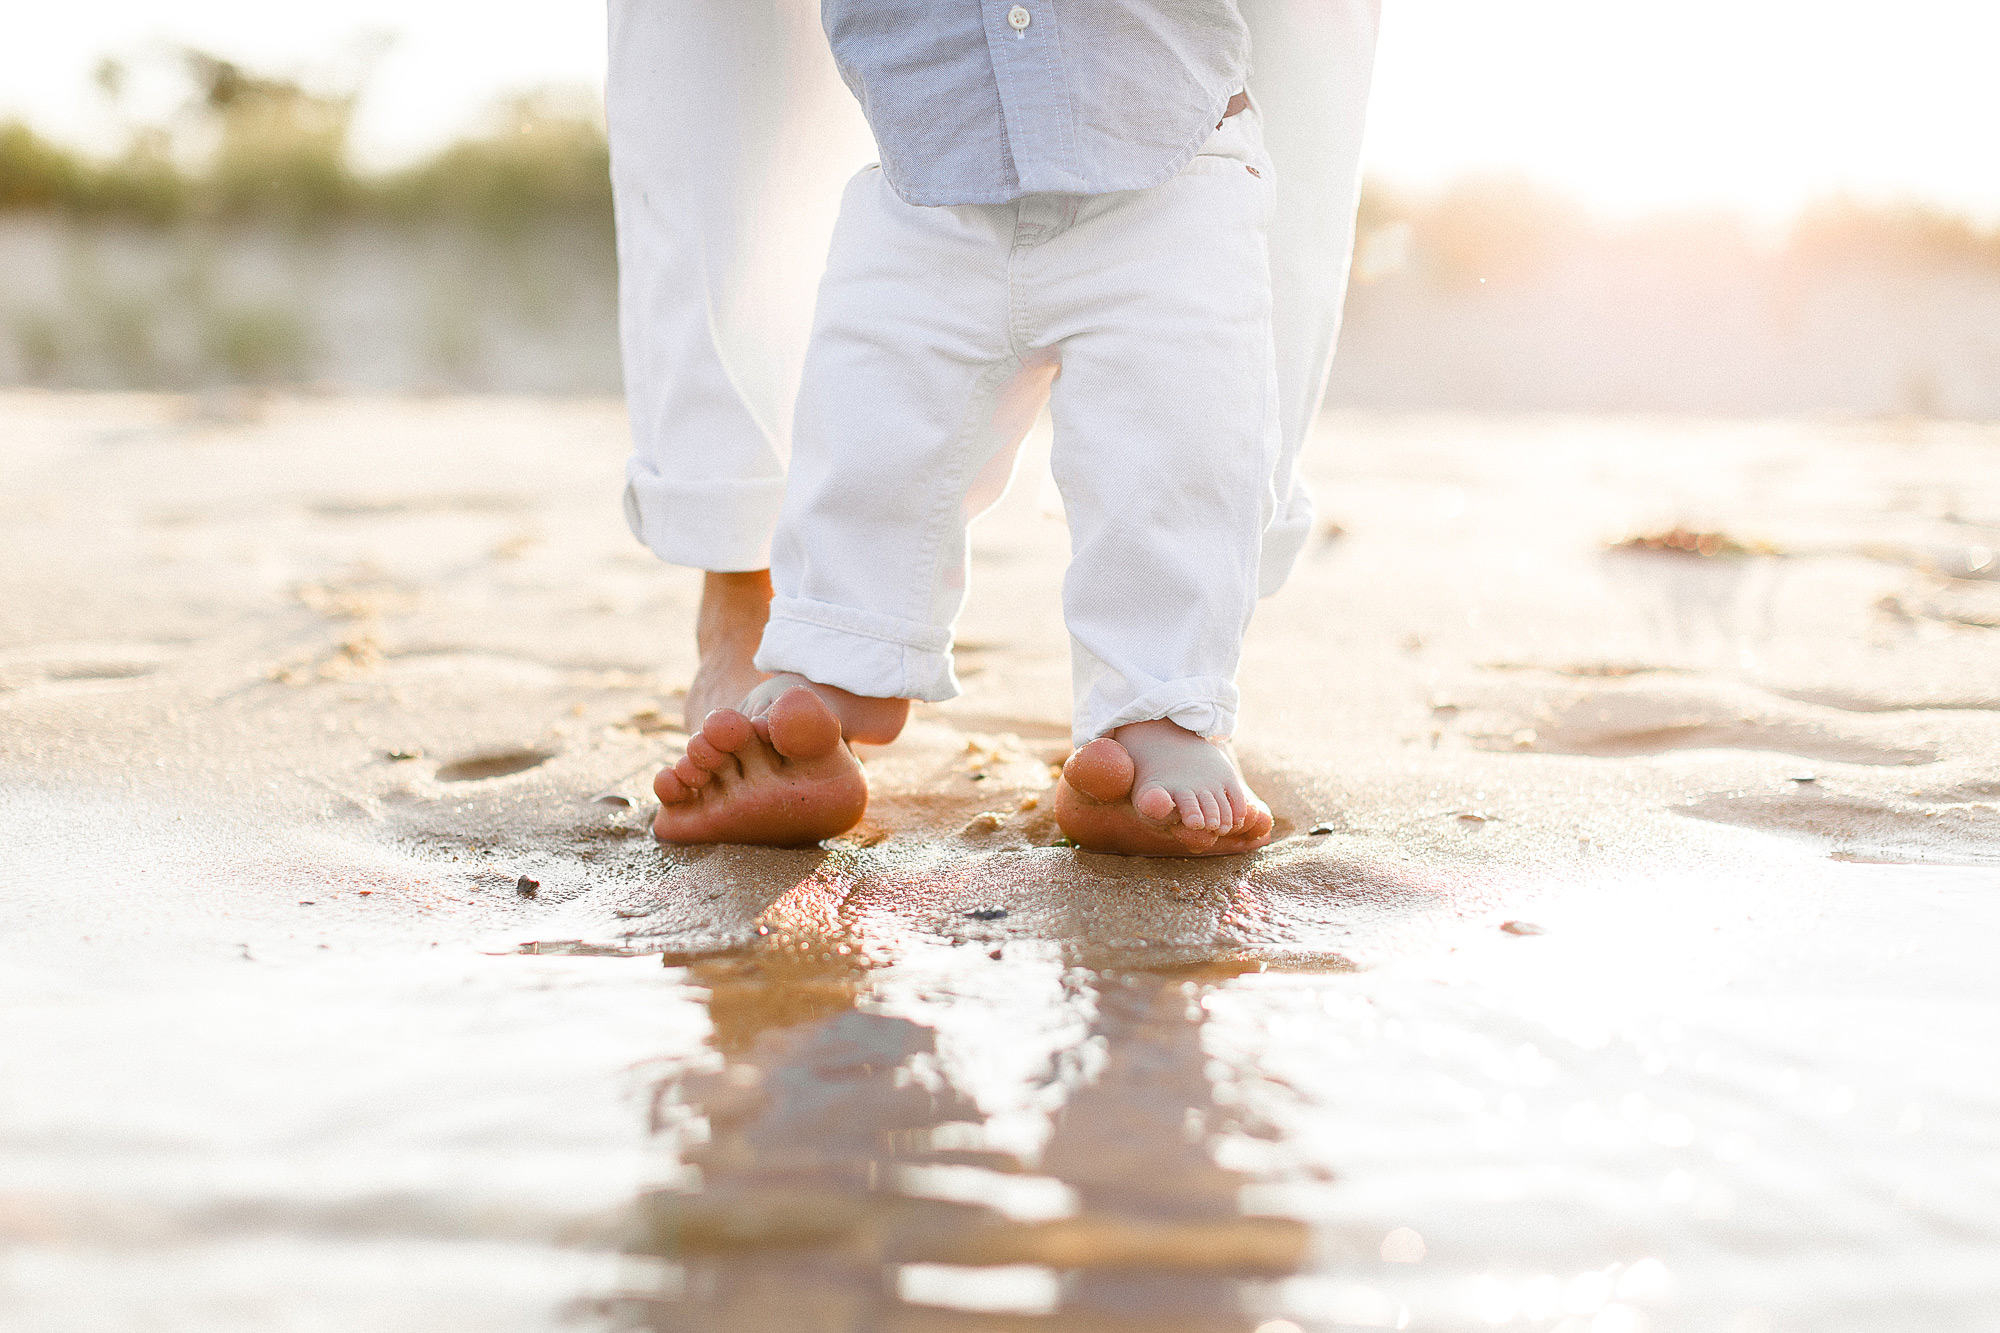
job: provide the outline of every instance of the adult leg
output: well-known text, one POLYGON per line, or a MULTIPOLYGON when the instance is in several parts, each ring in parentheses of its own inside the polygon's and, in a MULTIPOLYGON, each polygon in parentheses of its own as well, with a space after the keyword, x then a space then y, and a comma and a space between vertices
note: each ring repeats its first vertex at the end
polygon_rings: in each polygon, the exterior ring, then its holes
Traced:
POLYGON ((718 703, 735 701, 761 677, 749 663, 765 619, 770 539, 781 496, 794 398, 816 284, 844 179, 870 154, 866 127, 832 64, 812 0, 610 0, 607 105, 620 271, 620 322, 634 451, 627 470, 626 514, 636 536, 665 560, 709 571, 697 633, 702 665, 687 700, 693 722, 718 703))
POLYGON ((1252 36, 1255 67, 1251 89, 1263 115, 1265 142, 1280 184, 1270 231, 1274 333, 1283 445, 1274 476, 1279 509, 1264 539, 1259 594, 1270 595, 1282 584, 1313 531, 1313 501, 1297 470, 1298 453, 1317 416, 1338 334, 1354 243, 1363 132, 1379 19, 1380 0, 1240 0, 1252 36))

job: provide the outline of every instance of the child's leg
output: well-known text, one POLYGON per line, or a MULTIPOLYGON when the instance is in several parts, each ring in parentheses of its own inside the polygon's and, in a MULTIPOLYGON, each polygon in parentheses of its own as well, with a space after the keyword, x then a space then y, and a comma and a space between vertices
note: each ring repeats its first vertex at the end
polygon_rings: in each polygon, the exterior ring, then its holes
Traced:
POLYGON ((1034 253, 1044 284, 1046 329, 1061 347, 1062 373, 1052 398, 1057 430, 1055 466, 1071 528, 1073 555, 1063 600, 1074 643, 1077 744, 1059 811, 1067 831, 1086 847, 1149 854, 1215 854, 1247 850, 1268 840, 1272 823, 1221 744, 1235 731, 1239 650, 1257 598, 1261 539, 1276 506, 1271 480, 1280 445, 1265 229, 1272 201, 1269 163, 1257 145, 1253 112, 1227 122, 1187 171, 1158 188, 1086 203, 1071 227, 1034 253))
POLYGON ((1016 356, 1009 329, 1008 264, 1018 210, 1010 206, 917 209, 898 200, 877 170, 850 182, 819 298, 794 427, 794 453, 772 559, 774 599, 755 666, 774 677, 704 723, 683 761, 655 782, 664 806, 654 828, 663 840, 795 843, 831 836, 860 819, 866 780, 840 739, 883 743, 899 732, 910 699, 943 700, 958 694, 950 658, 951 626, 966 596, 968 520, 1003 489, 1012 460, 1054 373, 1053 356, 1016 356))

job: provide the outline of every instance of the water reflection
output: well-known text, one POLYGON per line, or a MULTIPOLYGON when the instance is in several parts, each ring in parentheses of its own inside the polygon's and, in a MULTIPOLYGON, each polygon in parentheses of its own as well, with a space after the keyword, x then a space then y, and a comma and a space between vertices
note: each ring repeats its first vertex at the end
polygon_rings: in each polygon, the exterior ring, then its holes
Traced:
POLYGON ((1213 1141, 1233 1123, 1211 1082, 1200 998, 1246 965, 1109 972, 1049 958, 1003 969, 1017 975, 986 1021, 967 1021, 981 997, 897 984, 898 965, 872 966, 824 947, 773 939, 748 952, 691 966, 689 981, 707 990, 713 1027, 711 1063, 670 1076, 657 1091, 656 1129, 679 1150, 686 1178, 642 1200, 644 1252, 669 1261, 678 1280, 633 1311, 639 1324, 656 1330, 909 1330, 991 1328, 1250 1330, 1258 1322, 1243 1312, 1243 1283, 1296 1272, 1307 1252, 1308 1229, 1292 1219, 1244 1216, 1238 1198, 1247 1176, 1214 1160, 1213 1141), (1027 1029, 1062 1034, 1028 1087, 996 1092, 994 1070, 1027 1029), (1046 1107, 1024 1131, 1002 1104, 1046 1107))

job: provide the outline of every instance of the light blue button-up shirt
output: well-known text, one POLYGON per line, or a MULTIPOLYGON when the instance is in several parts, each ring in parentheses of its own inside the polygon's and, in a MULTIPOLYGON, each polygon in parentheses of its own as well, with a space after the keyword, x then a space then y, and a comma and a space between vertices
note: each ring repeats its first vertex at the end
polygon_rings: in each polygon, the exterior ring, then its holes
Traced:
POLYGON ((1157 186, 1184 167, 1223 116, 1231 96, 1245 87, 1250 58, 1249 31, 1232 0, 822 0, 822 18, 838 67, 872 126, 886 178, 902 199, 916 205, 996 204, 1034 193, 1096 194, 1157 186))

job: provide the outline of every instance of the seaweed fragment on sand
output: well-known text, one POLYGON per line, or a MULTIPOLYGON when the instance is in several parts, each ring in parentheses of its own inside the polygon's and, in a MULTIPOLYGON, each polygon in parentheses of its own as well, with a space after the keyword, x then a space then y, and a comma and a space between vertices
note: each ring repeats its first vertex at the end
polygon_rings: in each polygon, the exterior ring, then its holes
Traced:
POLYGON ((1769 542, 1740 540, 1724 532, 1696 530, 1677 525, 1666 530, 1636 534, 1607 543, 1607 549, 1617 551, 1635 551, 1685 555, 1708 558, 1741 558, 1751 556, 1775 556, 1783 553, 1769 542))

